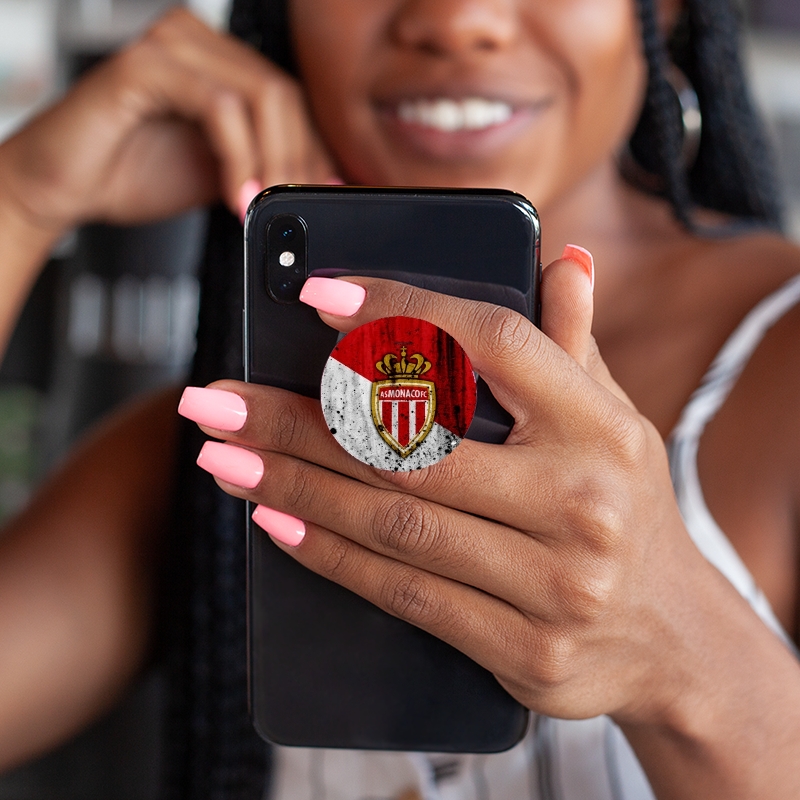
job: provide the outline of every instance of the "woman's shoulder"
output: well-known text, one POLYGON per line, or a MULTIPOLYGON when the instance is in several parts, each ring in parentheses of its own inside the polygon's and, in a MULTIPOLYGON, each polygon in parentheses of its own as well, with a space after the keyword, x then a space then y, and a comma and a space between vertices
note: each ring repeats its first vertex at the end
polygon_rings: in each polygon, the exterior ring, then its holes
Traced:
MULTIPOLYGON (((622 331, 622 339, 635 356, 623 365, 635 367, 622 374, 630 384, 628 391, 653 420, 666 435, 691 394, 696 389, 715 357, 756 305, 800 273, 800 246, 779 235, 766 231, 753 231, 728 234, 699 235, 679 230, 664 240, 659 256, 651 262, 642 301, 633 316, 634 323, 622 331), (661 386, 657 399, 651 397, 652 386, 661 386)), ((786 325, 800 325, 793 314, 787 314, 786 325)), ((797 341, 800 345, 799 327, 797 341)))
POLYGON ((800 277, 800 247, 774 234, 755 234, 729 238, 717 243, 707 257, 719 260, 720 274, 729 276, 731 297, 744 312, 728 341, 726 370, 741 371, 718 413, 711 419, 701 441, 698 464, 704 493, 709 508, 767 595, 783 625, 791 630, 797 618, 795 543, 797 534, 792 520, 797 519, 800 508, 800 277))
MULTIPOLYGON (((730 333, 747 314, 763 300, 782 291, 784 286, 800 274, 800 245, 781 235, 768 231, 753 231, 736 235, 695 238, 692 246, 687 247, 684 271, 696 275, 694 288, 702 301, 698 303, 697 312, 708 316, 708 309, 714 308, 725 332, 730 333)), ((787 305, 785 325, 792 326, 795 316, 787 305)))
MULTIPOLYGON (((800 410, 800 245, 777 234, 765 232, 725 238, 716 243, 705 256, 711 263, 709 268, 717 275, 717 283, 728 296, 730 305, 741 309, 740 320, 735 330, 742 344, 743 357, 746 350, 751 351, 742 371, 741 385, 758 394, 780 388, 783 395, 795 390, 796 408, 800 410), (741 332, 745 323, 751 331, 746 334, 741 332), (750 347, 745 349, 744 342, 749 339, 750 347)), ((798 428, 800 432, 800 413, 796 413, 798 428)))
POLYGON ((800 244, 777 231, 755 226, 728 222, 701 227, 699 234, 687 234, 684 241, 688 241, 687 249, 688 255, 712 270, 730 274, 737 280, 731 286, 763 285, 768 286, 771 282, 780 281, 800 272, 800 244))
POLYGON ((712 255, 733 267, 751 272, 755 277, 758 273, 768 278, 773 275, 778 279, 800 273, 800 244, 778 233, 765 230, 756 230, 735 235, 710 239, 716 246, 711 248, 712 255))

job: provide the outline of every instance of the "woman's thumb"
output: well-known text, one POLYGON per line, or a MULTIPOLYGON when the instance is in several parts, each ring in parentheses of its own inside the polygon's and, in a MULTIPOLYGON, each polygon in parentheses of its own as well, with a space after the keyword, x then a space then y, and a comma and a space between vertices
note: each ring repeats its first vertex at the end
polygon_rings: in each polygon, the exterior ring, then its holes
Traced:
POLYGON ((561 258, 548 265, 543 271, 541 290, 542 316, 541 325, 543 332, 569 355, 597 381, 631 406, 630 400, 612 378, 599 352, 592 333, 594 274, 593 257, 589 251, 576 245, 567 244, 561 258))
POLYGON ((593 310, 594 265, 591 253, 583 248, 568 244, 565 248, 561 258, 548 265, 543 271, 541 291, 542 297, 542 331, 584 368, 588 368, 588 360, 593 346, 591 333, 593 310))

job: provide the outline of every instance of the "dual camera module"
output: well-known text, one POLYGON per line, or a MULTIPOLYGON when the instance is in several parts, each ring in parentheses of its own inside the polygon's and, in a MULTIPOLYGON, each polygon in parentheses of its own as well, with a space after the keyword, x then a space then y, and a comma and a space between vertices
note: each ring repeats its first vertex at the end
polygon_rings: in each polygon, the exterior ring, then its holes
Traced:
POLYGON ((267 247, 266 258, 266 274, 268 291, 274 300, 281 303, 292 303, 297 302, 307 275, 307 228, 305 222, 298 216, 291 214, 283 214, 273 218, 268 224, 266 242, 267 247))

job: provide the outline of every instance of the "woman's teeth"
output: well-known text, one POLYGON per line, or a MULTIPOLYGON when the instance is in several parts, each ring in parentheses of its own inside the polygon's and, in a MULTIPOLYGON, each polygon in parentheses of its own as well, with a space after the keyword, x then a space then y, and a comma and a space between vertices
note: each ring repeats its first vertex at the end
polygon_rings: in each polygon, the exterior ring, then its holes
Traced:
POLYGON ((479 98, 471 98, 463 100, 441 99, 432 100, 404 101, 399 104, 397 111, 398 116, 403 122, 416 124, 446 132, 453 132, 463 130, 479 130, 504 123, 510 119, 513 113, 512 107, 504 102, 487 100, 479 98))

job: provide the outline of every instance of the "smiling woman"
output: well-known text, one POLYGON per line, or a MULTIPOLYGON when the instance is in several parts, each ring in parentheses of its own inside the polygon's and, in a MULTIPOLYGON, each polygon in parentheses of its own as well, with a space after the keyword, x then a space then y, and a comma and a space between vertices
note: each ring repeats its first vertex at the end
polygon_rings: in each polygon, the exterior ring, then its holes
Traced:
POLYGON ((636 121, 646 80, 635 7, 627 0, 582 1, 548 6, 538 3, 441 3, 432 8, 415 3, 380 3, 372 4, 295 2, 288 7, 297 63, 316 123, 346 175, 359 183, 389 184, 484 185, 512 187, 544 206, 608 155, 611 142, 622 142, 636 121))
MULTIPOLYGON (((0 245, 6 324, 48 248, 66 228, 90 218, 134 222, 221 198, 210 227, 194 384, 240 375, 242 211, 258 187, 287 181, 510 188, 528 196, 541 212, 544 248, 541 331, 511 311, 372 279, 319 279, 303 298, 340 332, 385 316, 407 315, 433 323, 453 335, 516 423, 502 446, 465 440, 447 459, 423 471, 385 475, 348 456, 330 437, 317 402, 281 390, 229 381, 189 392, 180 412, 204 426, 184 437, 169 577, 171 622, 166 639, 173 679, 167 781, 173 797, 262 797, 267 783, 275 800, 422 796, 605 800, 782 798, 799 794, 800 669, 787 640, 796 633, 800 450, 799 252, 775 233, 778 207, 759 130, 740 74, 735 7, 729 0, 290 0, 236 0, 231 31, 263 51, 210 31, 184 11, 174 11, 0 149, 0 245), (267 748, 252 731, 246 708, 245 550, 238 497, 257 503, 256 520, 293 559, 460 649, 491 672, 536 720, 526 738, 506 753, 480 757, 267 748), (683 161, 681 116, 670 59, 686 74, 698 97, 703 132, 694 164, 683 161), (621 174, 631 157, 638 162, 639 186, 621 174), (193 463, 207 434, 225 441, 204 448, 199 471, 193 463)), ((0 545, 0 764, 21 760, 65 736, 96 714, 144 658, 153 626, 153 533, 162 531, 171 469, 169 397, 108 426, 53 481, 0 545)))

